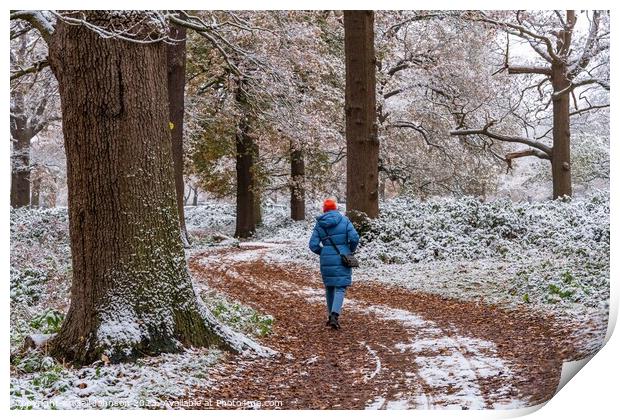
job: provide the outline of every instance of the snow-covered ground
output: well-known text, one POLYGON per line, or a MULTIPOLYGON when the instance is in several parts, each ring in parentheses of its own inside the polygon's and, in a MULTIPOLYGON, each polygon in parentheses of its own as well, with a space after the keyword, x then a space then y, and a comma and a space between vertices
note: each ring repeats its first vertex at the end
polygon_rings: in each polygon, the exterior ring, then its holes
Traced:
MULTIPOLYGON (((354 281, 377 281, 466 300, 480 300, 507 306, 526 305, 534 310, 590 325, 596 330, 594 335, 580 344, 585 352, 596 351, 602 342, 608 313, 609 289, 609 196, 603 192, 588 197, 567 202, 514 203, 505 199, 484 203, 473 198, 420 200, 402 198, 383 203, 380 218, 365 225, 358 256, 363 265, 355 271, 354 281)), ((164 389, 167 397, 181 395, 197 383, 209 384, 200 367, 217 363, 219 352, 192 350, 188 353, 150 358, 135 365, 93 366, 80 369, 69 369, 38 353, 11 360, 11 407, 27 407, 44 401, 55 402, 59 408, 88 397, 105 405, 105 398, 119 395, 129 408, 148 403, 161 404, 159 391, 164 389)), ((68 307, 71 270, 66 208, 42 210, 12 210, 11 216, 11 351, 15 352, 28 334, 53 332, 57 330, 68 307)), ((306 248, 314 222, 311 213, 306 221, 291 222, 286 207, 271 203, 264 207, 263 225, 258 229, 255 239, 265 243, 287 243, 263 255, 268 261, 299 264, 317 269, 317 257, 306 248)), ((231 238, 235 227, 234 206, 220 201, 210 201, 201 206, 186 208, 186 222, 195 245, 187 255, 205 248, 239 246, 239 241, 231 238)), ((268 334, 272 319, 208 290, 200 290, 216 315, 234 328, 255 336, 268 334)), ((249 259, 252 253, 243 253, 249 259)))
POLYGON ((73 369, 62 366, 49 357, 45 357, 33 352, 27 357, 16 362, 12 368, 10 388, 12 408, 32 409, 155 408, 175 408, 174 401, 186 397, 194 387, 206 387, 210 385, 207 369, 217 363, 223 354, 219 350, 190 349, 180 354, 163 354, 159 356, 141 359, 134 363, 125 363, 114 365, 105 365, 101 362, 79 369, 73 369))

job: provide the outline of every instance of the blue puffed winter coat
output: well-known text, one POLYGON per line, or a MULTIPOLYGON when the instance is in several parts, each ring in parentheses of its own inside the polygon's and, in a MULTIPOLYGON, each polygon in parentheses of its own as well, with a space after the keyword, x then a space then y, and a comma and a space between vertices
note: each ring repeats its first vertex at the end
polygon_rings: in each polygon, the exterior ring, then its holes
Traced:
POLYGON ((329 235, 341 254, 349 254, 354 252, 359 242, 359 235, 348 218, 336 210, 332 210, 324 213, 316 218, 317 222, 315 226, 309 242, 309 249, 320 256, 320 270, 322 275, 323 281, 326 286, 349 286, 351 282, 352 269, 343 265, 341 258, 326 236, 329 235))

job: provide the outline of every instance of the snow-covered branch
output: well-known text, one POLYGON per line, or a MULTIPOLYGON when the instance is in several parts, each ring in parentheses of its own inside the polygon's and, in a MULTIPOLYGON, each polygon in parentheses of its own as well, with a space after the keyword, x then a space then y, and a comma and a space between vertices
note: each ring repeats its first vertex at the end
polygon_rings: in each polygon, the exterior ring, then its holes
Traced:
POLYGON ((10 80, 12 81, 28 74, 37 73, 44 68, 49 66, 49 63, 47 59, 43 59, 34 63, 28 67, 21 68, 15 71, 11 71, 10 80))
POLYGON ((486 124, 488 125, 480 129, 468 129, 454 130, 450 132, 450 135, 455 136, 463 136, 480 135, 504 142, 514 143, 518 143, 526 145, 539 150, 543 154, 547 155, 549 160, 552 153, 552 148, 538 141, 523 137, 517 136, 511 136, 489 131, 490 124, 486 124))
POLYGON ((509 74, 535 74, 550 75, 552 70, 548 67, 536 66, 514 66, 508 65, 507 68, 509 74))
POLYGON ((47 18, 41 11, 36 11, 20 10, 11 12, 10 17, 11 20, 20 19, 18 20, 23 20, 31 24, 34 28, 38 30, 45 41, 48 42, 51 36, 54 32, 54 28, 52 20, 47 18))

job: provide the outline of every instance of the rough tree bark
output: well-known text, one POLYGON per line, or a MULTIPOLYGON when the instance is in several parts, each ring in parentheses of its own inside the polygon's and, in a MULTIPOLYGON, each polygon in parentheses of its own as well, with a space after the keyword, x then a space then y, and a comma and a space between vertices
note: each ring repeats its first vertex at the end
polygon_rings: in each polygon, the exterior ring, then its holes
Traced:
POLYGON ((236 204, 236 226, 235 237, 244 238, 252 237, 256 229, 257 217, 257 213, 260 213, 260 202, 257 209, 257 205, 255 171, 254 167, 258 151, 258 147, 254 140, 250 131, 250 117, 247 111, 247 97, 244 91, 244 82, 241 81, 236 93, 236 101, 244 112, 238 123, 236 134, 236 169, 237 181, 236 204))
MULTIPOLYGON (((66 24, 59 20, 49 40, 49 60, 58 81, 62 107, 64 137, 67 161, 69 222, 73 270, 70 307, 60 331, 50 343, 51 354, 79 363, 89 363, 106 355, 112 361, 130 360, 140 356, 180 350, 183 345, 204 346, 219 345, 237 350, 250 347, 262 352, 254 343, 219 324, 196 295, 189 274, 179 233, 179 219, 174 183, 169 124, 165 44, 161 42, 142 44, 113 39, 105 39, 83 26, 66 24)), ((86 13, 87 18, 100 25, 108 23, 111 15, 103 10, 86 13)), ((134 21, 121 21, 125 27, 136 26, 134 21)))
POLYGON ((177 208, 179 213, 180 227, 183 243, 185 247, 189 247, 190 243, 185 221, 184 208, 184 166, 183 151, 184 107, 185 74, 186 60, 186 38, 187 28, 172 24, 170 27, 170 38, 178 41, 168 44, 167 49, 168 91, 169 111, 171 127, 172 152, 177 203, 177 208))
POLYGON ((344 11, 346 70, 346 96, 345 101, 347 152, 347 211, 354 220, 362 213, 371 218, 377 217, 379 212, 378 199, 378 170, 379 142, 377 134, 376 111, 376 62, 374 48, 374 11, 344 11))
POLYGON ((305 191, 304 187, 305 169, 304 156, 303 151, 300 146, 296 145, 291 141, 290 151, 291 167, 291 184, 290 189, 291 195, 290 199, 291 215, 292 220, 299 221, 305 219, 305 191))

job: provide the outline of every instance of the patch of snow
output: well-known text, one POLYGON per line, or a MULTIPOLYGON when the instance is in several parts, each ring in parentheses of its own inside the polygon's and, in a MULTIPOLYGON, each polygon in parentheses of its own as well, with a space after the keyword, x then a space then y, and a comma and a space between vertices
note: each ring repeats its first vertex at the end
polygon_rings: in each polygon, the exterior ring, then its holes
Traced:
POLYGON ((366 405, 366 410, 376 410, 380 409, 384 406, 385 402, 386 401, 384 397, 378 396, 379 397, 375 397, 375 398, 370 404, 366 405))
POLYGON ((369 374, 365 376, 365 382, 371 380, 380 372, 382 367, 380 358, 378 356, 376 352, 369 346, 364 342, 360 343, 365 346, 368 352, 373 358, 375 362, 375 367, 374 371, 369 374))
POLYGON ((111 313, 105 314, 97 331, 97 341, 107 347, 116 347, 125 348, 129 355, 134 345, 141 342, 146 333, 140 326, 137 315, 131 309, 130 305, 117 305, 116 310, 111 313))
POLYGON ((47 372, 23 374, 18 377, 12 376, 10 381, 11 395, 10 404, 11 408, 59 409, 128 408, 175 408, 174 399, 186 397, 190 389, 213 385, 208 376, 208 369, 220 360, 223 352, 213 349, 195 349, 191 348, 180 354, 165 354, 141 359, 137 362, 116 364, 107 366, 97 364, 77 369, 66 368, 47 372))

